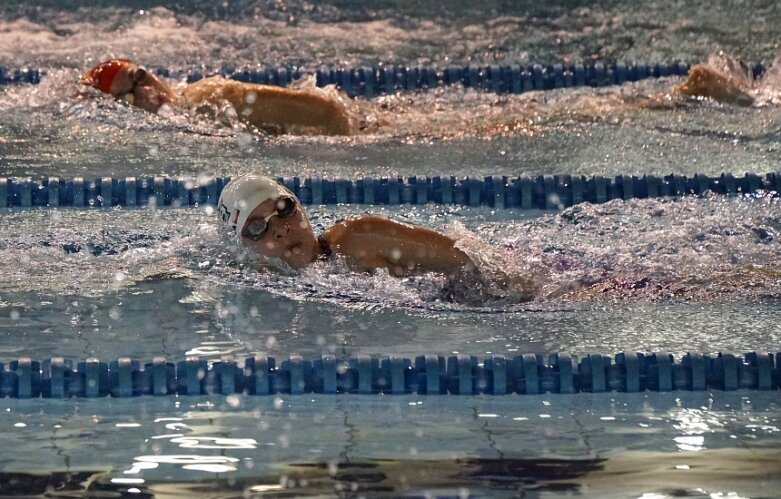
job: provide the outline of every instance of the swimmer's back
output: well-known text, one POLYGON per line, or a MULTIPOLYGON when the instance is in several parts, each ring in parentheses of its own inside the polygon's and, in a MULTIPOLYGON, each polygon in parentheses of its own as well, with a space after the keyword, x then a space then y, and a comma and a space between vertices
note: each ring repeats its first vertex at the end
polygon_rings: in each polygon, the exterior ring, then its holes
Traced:
POLYGON ((349 135, 351 131, 346 106, 335 97, 313 91, 293 89, 257 84, 240 82, 219 77, 213 77, 200 80, 188 86, 183 92, 184 102, 199 107, 205 104, 219 105, 221 101, 227 101, 235 109, 239 119, 264 130, 282 132, 293 132, 335 135, 349 135))

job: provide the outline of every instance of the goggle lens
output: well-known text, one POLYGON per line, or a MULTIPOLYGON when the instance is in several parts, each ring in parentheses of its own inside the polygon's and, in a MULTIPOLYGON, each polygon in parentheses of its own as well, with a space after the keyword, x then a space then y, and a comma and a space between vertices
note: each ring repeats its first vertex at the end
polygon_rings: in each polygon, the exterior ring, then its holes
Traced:
POLYGON ((276 210, 266 217, 256 219, 247 224, 242 235, 246 238, 255 241, 257 241, 264 237, 268 229, 268 222, 272 217, 277 216, 283 219, 290 217, 297 211, 297 205, 293 198, 287 196, 283 196, 277 199, 276 206, 276 210))

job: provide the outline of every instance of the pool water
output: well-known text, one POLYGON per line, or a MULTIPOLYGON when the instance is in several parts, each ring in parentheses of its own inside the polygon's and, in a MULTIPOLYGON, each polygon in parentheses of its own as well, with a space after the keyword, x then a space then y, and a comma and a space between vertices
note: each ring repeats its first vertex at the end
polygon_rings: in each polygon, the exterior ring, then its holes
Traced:
MULTIPOLYGON (((653 9, 619 1, 573 9, 568 2, 452 3, 445 9, 418 2, 181 2, 167 10, 150 2, 40 2, 35 6, 13 1, 0 5, 0 66, 43 68, 41 84, 0 88, 0 177, 183 176, 197 180, 252 171, 279 176, 358 178, 363 175, 572 175, 769 173, 780 171, 781 76, 775 64, 781 13, 774 2, 723 3, 704 10, 698 2, 657 2, 653 9), (719 51, 771 68, 751 91, 755 104, 745 108, 678 97, 672 90, 682 78, 661 78, 616 86, 501 95, 455 87, 349 101, 358 133, 346 138, 267 136, 234 123, 215 124, 172 110, 153 116, 106 99, 78 96, 81 71, 107 57, 126 56, 153 67, 180 69, 292 64, 309 71, 321 65, 567 63, 584 60, 666 62, 679 59, 720 65, 719 51)), ((320 262, 294 275, 239 252, 218 232, 214 208, 0 209, 0 361, 60 355, 69 359, 166 356, 175 361, 194 354, 213 361, 229 353, 240 359, 261 352, 276 356, 469 354, 480 357, 526 353, 719 352, 778 351, 781 317, 781 202, 774 192, 752 196, 620 200, 547 212, 455 206, 315 206, 306 208, 317 232, 345 217, 371 212, 446 232, 478 263, 481 276, 463 280, 432 274, 400 279, 352 272, 339 262, 320 262)), ((774 497, 779 489, 779 404, 774 392, 712 392, 483 396, 308 395, 175 397, 134 399, 2 400, 0 495, 206 497, 258 496, 647 497, 774 497)))
POLYGON ((45 492, 40 480, 35 491, 33 476, 58 471, 46 482, 52 495, 119 492, 146 497, 194 497, 347 495, 372 497, 429 496, 553 497, 572 495, 591 497, 681 497, 773 497, 779 486, 778 409, 775 397, 769 394, 716 392, 677 394, 593 394, 496 397, 338 396, 221 397, 141 400, 28 401, 22 406, 5 401, 2 441, 10 450, 24 441, 24 449, 5 465, 1 483, 5 491, 45 492))

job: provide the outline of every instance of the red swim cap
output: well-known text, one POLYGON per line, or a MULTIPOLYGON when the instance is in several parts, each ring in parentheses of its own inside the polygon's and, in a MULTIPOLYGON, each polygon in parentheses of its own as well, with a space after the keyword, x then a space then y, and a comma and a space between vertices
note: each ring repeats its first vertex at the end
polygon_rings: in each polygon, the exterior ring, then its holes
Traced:
POLYGON ((118 71, 131 62, 125 59, 113 59, 102 63, 88 71, 84 76, 82 81, 83 83, 97 88, 106 93, 110 93, 110 87, 118 71))

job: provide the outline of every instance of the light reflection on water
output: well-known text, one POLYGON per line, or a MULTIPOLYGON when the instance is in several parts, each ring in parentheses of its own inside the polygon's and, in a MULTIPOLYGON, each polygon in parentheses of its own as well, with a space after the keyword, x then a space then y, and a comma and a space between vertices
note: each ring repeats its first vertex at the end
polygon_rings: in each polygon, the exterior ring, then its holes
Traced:
POLYGON ((172 398, 126 400, 28 401, 6 400, 4 409, 11 417, 0 420, 0 445, 17 447, 21 456, 34 447, 36 464, 22 460, 17 464, 28 469, 60 469, 64 462, 79 463, 80 469, 111 469, 102 480, 133 478, 135 482, 113 482, 117 485, 149 487, 224 477, 243 487, 284 484, 287 490, 304 493, 311 486, 333 488, 339 483, 378 483, 403 492, 404 477, 418 484, 416 470, 426 470, 429 481, 447 476, 450 484, 478 488, 491 486, 473 481, 488 475, 514 480, 532 475, 541 488, 565 481, 581 491, 614 491, 616 476, 632 491, 664 493, 677 487, 718 493, 734 491, 755 495, 778 481, 779 410, 773 393, 715 392, 658 394, 593 394, 490 397, 351 396, 243 397, 235 409, 224 397, 172 398), (25 427, 12 427, 22 419, 25 427))
POLYGON ((725 425, 706 411, 698 409, 683 409, 672 417, 677 422, 671 426, 680 432, 680 435, 675 437, 674 440, 679 449, 683 451, 699 451, 705 448, 705 443, 706 435, 715 432, 717 428, 723 428, 725 425))
POLYGON ((226 463, 237 463, 240 459, 224 456, 214 456, 192 455, 178 454, 180 455, 155 455, 137 456, 134 458, 140 465, 135 465, 129 470, 124 472, 128 474, 134 474, 144 470, 156 469, 159 464, 166 464, 181 465, 181 469, 219 473, 231 471, 236 471, 236 467, 226 463))

